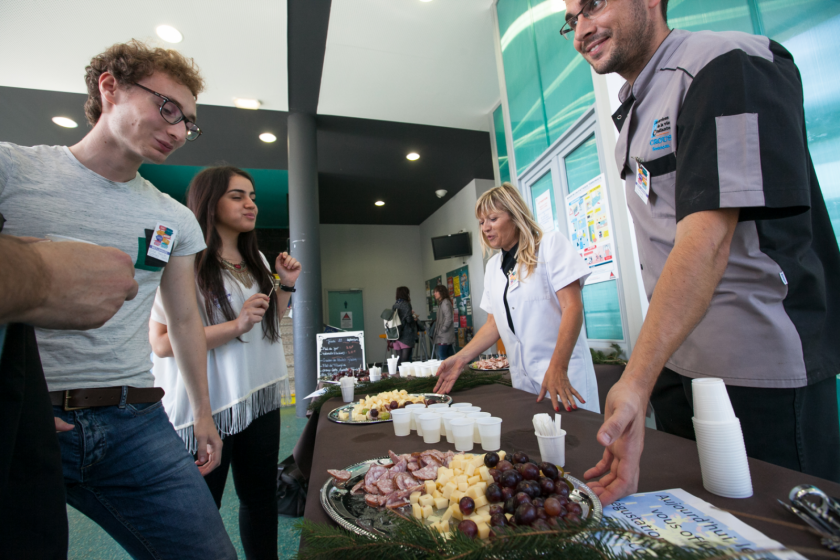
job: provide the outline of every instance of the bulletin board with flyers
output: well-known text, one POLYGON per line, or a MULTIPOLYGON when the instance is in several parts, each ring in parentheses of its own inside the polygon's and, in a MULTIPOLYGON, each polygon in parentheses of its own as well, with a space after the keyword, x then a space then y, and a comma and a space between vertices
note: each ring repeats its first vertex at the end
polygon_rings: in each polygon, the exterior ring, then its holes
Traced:
POLYGON ((456 332, 456 340, 455 347, 456 351, 462 348, 473 338, 473 294, 467 265, 446 273, 446 282, 453 304, 453 316, 456 332))
POLYGON ((434 297, 434 288, 443 282, 440 275, 425 282, 425 295, 427 307, 429 311, 429 320, 436 320, 438 308, 437 309, 438 304, 434 297))

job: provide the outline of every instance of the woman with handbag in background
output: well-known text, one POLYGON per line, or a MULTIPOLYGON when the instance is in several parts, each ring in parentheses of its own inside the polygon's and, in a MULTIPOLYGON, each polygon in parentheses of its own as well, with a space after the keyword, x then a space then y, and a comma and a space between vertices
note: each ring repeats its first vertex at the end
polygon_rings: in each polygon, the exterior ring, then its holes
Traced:
POLYGON ((442 361, 454 354, 455 333, 453 305, 449 297, 448 288, 441 284, 434 288, 434 297, 438 304, 438 308, 434 338, 435 359, 442 361))
MULTIPOLYGON (((287 307, 302 266, 287 253, 281 253, 274 262, 281 284, 276 288, 268 261, 258 249, 255 227, 258 212, 253 179, 243 170, 228 166, 205 169, 194 178, 187 194, 187 206, 195 214, 204 234, 207 249, 198 255, 195 263, 198 301, 208 343, 207 370, 209 391, 214 420, 223 440, 221 465, 204 477, 219 508, 222 501, 228 470, 232 467, 234 484, 240 501, 239 516, 240 533, 247 560, 277 559, 277 467, 280 437, 280 405, 291 401, 284 351, 280 336, 280 320, 287 307)), ((165 388, 164 407, 174 427, 193 454, 196 444, 193 434, 193 412, 173 354, 167 330, 166 312, 158 293, 152 312, 150 327, 156 385, 165 388)))

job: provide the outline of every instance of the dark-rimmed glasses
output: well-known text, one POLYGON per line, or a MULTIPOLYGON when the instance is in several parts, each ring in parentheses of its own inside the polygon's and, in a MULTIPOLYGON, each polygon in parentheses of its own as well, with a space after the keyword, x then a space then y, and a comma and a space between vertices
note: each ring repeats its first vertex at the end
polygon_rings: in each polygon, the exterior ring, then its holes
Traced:
POLYGON ((578 19, 582 16, 587 19, 591 20, 599 16, 607 6, 607 0, 589 0, 584 6, 582 10, 575 15, 566 19, 565 23, 560 30, 560 33, 563 38, 568 40, 570 35, 574 36, 575 29, 578 23, 578 19))
POLYGON ((194 123, 185 117, 182 110, 174 101, 163 95, 140 84, 135 82, 135 85, 147 91, 164 100, 164 102, 160 107, 160 113, 163 119, 170 124, 176 124, 183 121, 187 130, 186 141, 193 141, 199 137, 202 133, 199 127, 194 123))

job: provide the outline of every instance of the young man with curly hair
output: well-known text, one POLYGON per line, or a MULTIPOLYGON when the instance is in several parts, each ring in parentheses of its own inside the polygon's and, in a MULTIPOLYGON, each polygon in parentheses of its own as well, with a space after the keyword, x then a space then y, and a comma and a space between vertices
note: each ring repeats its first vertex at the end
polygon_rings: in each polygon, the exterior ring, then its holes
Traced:
POLYGON ((237 558, 203 477, 219 464, 222 444, 211 416, 206 375, 206 341, 195 298, 194 255, 206 247, 198 224, 190 211, 155 188, 137 173, 142 162, 163 163, 171 153, 202 133, 196 124, 196 99, 204 83, 194 62, 173 51, 133 42, 115 45, 93 59, 85 71, 89 96, 84 108, 92 129, 77 145, 24 147, 0 142, 0 211, 9 218, 3 232, 18 236, 46 237, 50 234, 116 248, 128 254, 134 263, 139 293, 102 327, 91 331, 63 331, 35 329, 60 443, 67 502, 98 523, 136 559, 237 558), (200 444, 195 458, 189 454, 161 408, 162 389, 154 388, 147 326, 157 287, 166 305, 173 348, 196 416, 195 436, 200 444))

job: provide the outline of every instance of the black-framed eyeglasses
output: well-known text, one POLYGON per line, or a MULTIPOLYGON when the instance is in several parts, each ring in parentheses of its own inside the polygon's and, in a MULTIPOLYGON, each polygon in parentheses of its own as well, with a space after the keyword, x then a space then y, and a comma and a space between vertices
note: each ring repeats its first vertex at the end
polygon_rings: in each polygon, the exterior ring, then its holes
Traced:
POLYGON ((182 110, 174 101, 163 95, 140 84, 135 82, 135 85, 147 91, 164 100, 164 102, 160 107, 160 113, 163 119, 170 124, 176 124, 183 121, 187 131, 186 140, 193 141, 199 137, 202 133, 199 127, 194 123, 185 117, 182 110))
POLYGON ((568 40, 570 35, 573 37, 579 18, 582 16, 587 19, 591 20, 599 16, 607 6, 607 0, 589 0, 577 14, 571 17, 567 18, 565 23, 559 32, 563 38, 568 40))

